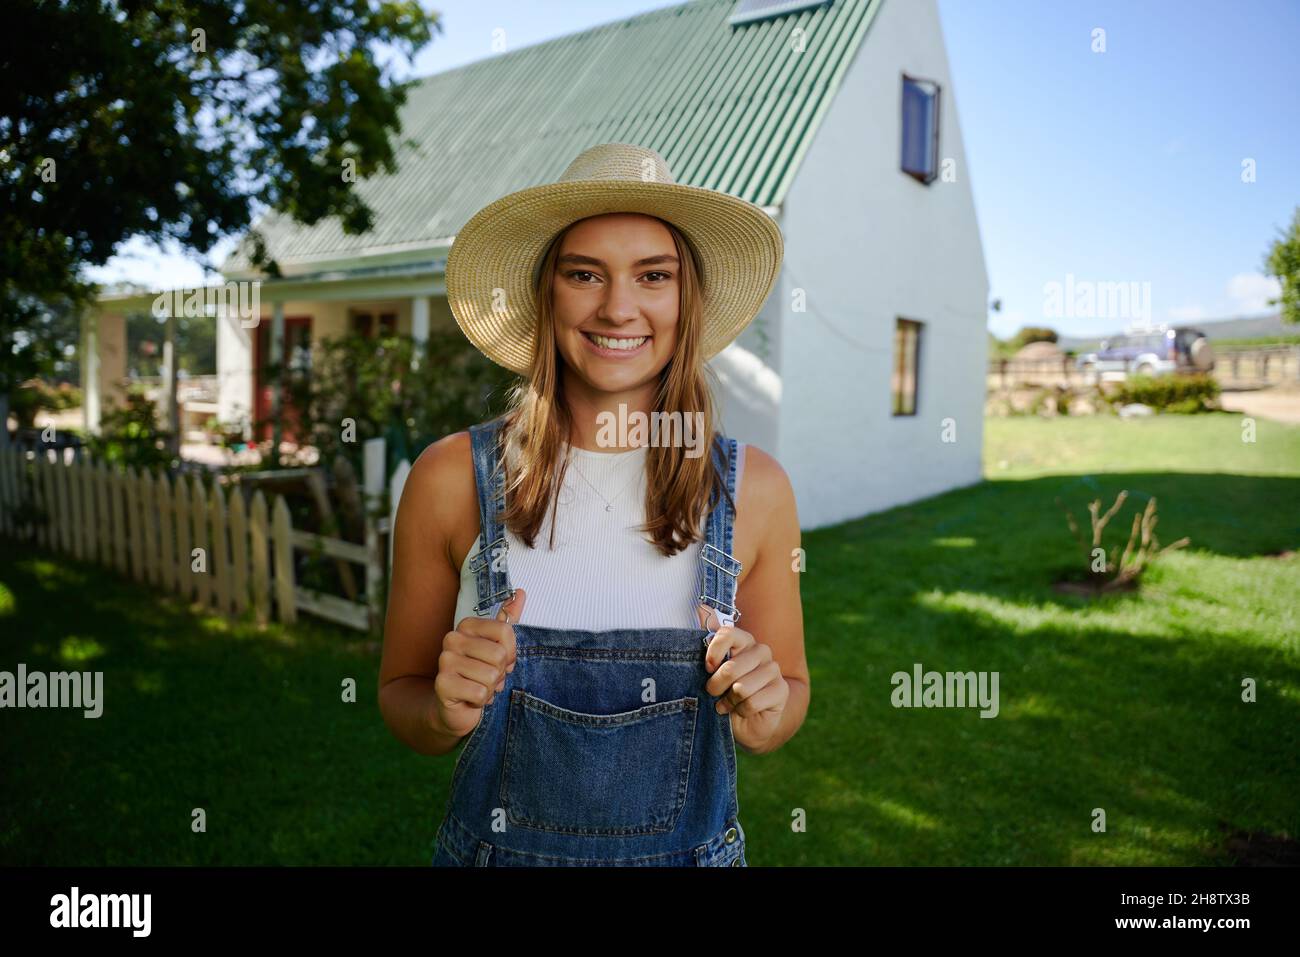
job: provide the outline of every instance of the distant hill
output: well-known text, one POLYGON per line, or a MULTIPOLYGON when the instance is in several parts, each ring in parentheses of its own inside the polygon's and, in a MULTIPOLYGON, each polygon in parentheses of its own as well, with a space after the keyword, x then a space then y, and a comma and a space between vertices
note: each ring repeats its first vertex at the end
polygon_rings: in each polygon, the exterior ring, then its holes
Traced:
MULTIPOLYGON (((1170 323, 1176 325, 1185 325, 1201 330, 1210 340, 1227 339, 1261 339, 1300 335, 1300 325, 1283 323, 1279 313, 1272 316, 1193 321, 1170 323)), ((1078 338, 1062 336, 1057 344, 1064 350, 1077 353, 1096 350, 1101 337, 1078 338)), ((1122 334, 1118 331, 1111 335, 1122 334)))

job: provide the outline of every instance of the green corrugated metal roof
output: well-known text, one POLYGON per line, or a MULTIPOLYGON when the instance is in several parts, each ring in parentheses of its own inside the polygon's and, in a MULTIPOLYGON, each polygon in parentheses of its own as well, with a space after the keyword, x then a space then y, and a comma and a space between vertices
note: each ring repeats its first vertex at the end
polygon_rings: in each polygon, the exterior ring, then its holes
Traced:
MULTIPOLYGON (((881 0, 842 0, 740 26, 727 24, 736 0, 695 0, 512 51, 425 78, 411 89, 402 111, 403 137, 419 144, 398 150, 399 172, 358 182, 357 187, 376 214, 372 231, 348 237, 333 218, 309 228, 271 216, 262 225, 273 255, 282 261, 349 255, 376 248, 432 243, 449 238, 482 206, 511 191, 555 180, 580 151, 601 142, 624 141, 653 147, 665 158, 679 182, 726 191, 762 206, 780 205, 799 162, 852 59, 881 0), (803 29, 805 49, 792 51, 795 27, 803 29)), ((238 253, 225 263, 228 270, 245 265, 238 253)))

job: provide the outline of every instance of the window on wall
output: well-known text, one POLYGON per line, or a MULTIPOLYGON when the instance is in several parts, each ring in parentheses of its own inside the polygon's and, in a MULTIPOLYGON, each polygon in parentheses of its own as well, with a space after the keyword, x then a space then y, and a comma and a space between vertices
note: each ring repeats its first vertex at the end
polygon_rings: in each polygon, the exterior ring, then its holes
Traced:
POLYGON ((927 185, 937 177, 938 154, 938 135, 939 87, 937 83, 904 74, 902 91, 901 170, 927 185))
POLYGON ((900 318, 896 320, 893 354, 892 385, 893 415, 915 415, 917 407, 921 326, 920 322, 900 318))
POLYGON ((367 338, 377 336, 393 336, 396 332, 396 324, 397 318, 395 313, 387 312, 378 314, 370 312, 354 312, 352 316, 352 328, 353 332, 367 338))

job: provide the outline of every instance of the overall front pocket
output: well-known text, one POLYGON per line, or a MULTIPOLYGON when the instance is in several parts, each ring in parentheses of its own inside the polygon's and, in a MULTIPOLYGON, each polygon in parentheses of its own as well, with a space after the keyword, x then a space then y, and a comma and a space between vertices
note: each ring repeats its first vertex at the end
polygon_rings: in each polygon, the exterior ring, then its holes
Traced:
POLYGON ((537 829, 578 834, 631 835, 672 831, 686 799, 698 705, 696 697, 679 698, 616 714, 587 714, 566 709, 516 688, 511 694, 501 793, 504 810, 510 823, 537 829))

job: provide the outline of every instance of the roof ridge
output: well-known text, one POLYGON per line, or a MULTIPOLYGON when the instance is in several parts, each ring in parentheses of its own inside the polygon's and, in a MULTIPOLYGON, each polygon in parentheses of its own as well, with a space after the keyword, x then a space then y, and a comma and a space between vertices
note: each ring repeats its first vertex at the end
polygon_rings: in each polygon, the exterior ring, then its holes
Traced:
POLYGON ((603 31, 626 27, 643 20, 649 20, 668 15, 680 15, 684 8, 701 8, 711 5, 734 4, 738 0, 684 0, 680 3, 640 12, 620 19, 594 25, 494 54, 437 72, 414 78, 421 85, 427 80, 444 77, 457 72, 488 64, 495 64, 506 58, 530 51, 535 51, 546 46, 589 36, 603 31))
MULTIPOLYGON (((376 215, 369 234, 347 235, 334 216, 307 227, 281 216, 258 219, 271 254, 280 262, 351 262, 375 250, 446 243, 477 210, 499 196, 548 180, 584 149, 602 142, 631 142, 654 149, 665 157, 679 183, 722 190, 765 208, 779 207, 883 0, 838 0, 738 25, 728 23, 735 0, 688 0, 591 27, 424 76, 413 83, 401 112, 403 137, 417 142, 411 150, 399 146, 397 173, 378 173, 357 185, 376 215), (793 61, 786 35, 795 25, 806 29, 807 45, 793 61)), ((222 266, 224 273, 249 270, 243 244, 222 266)))

